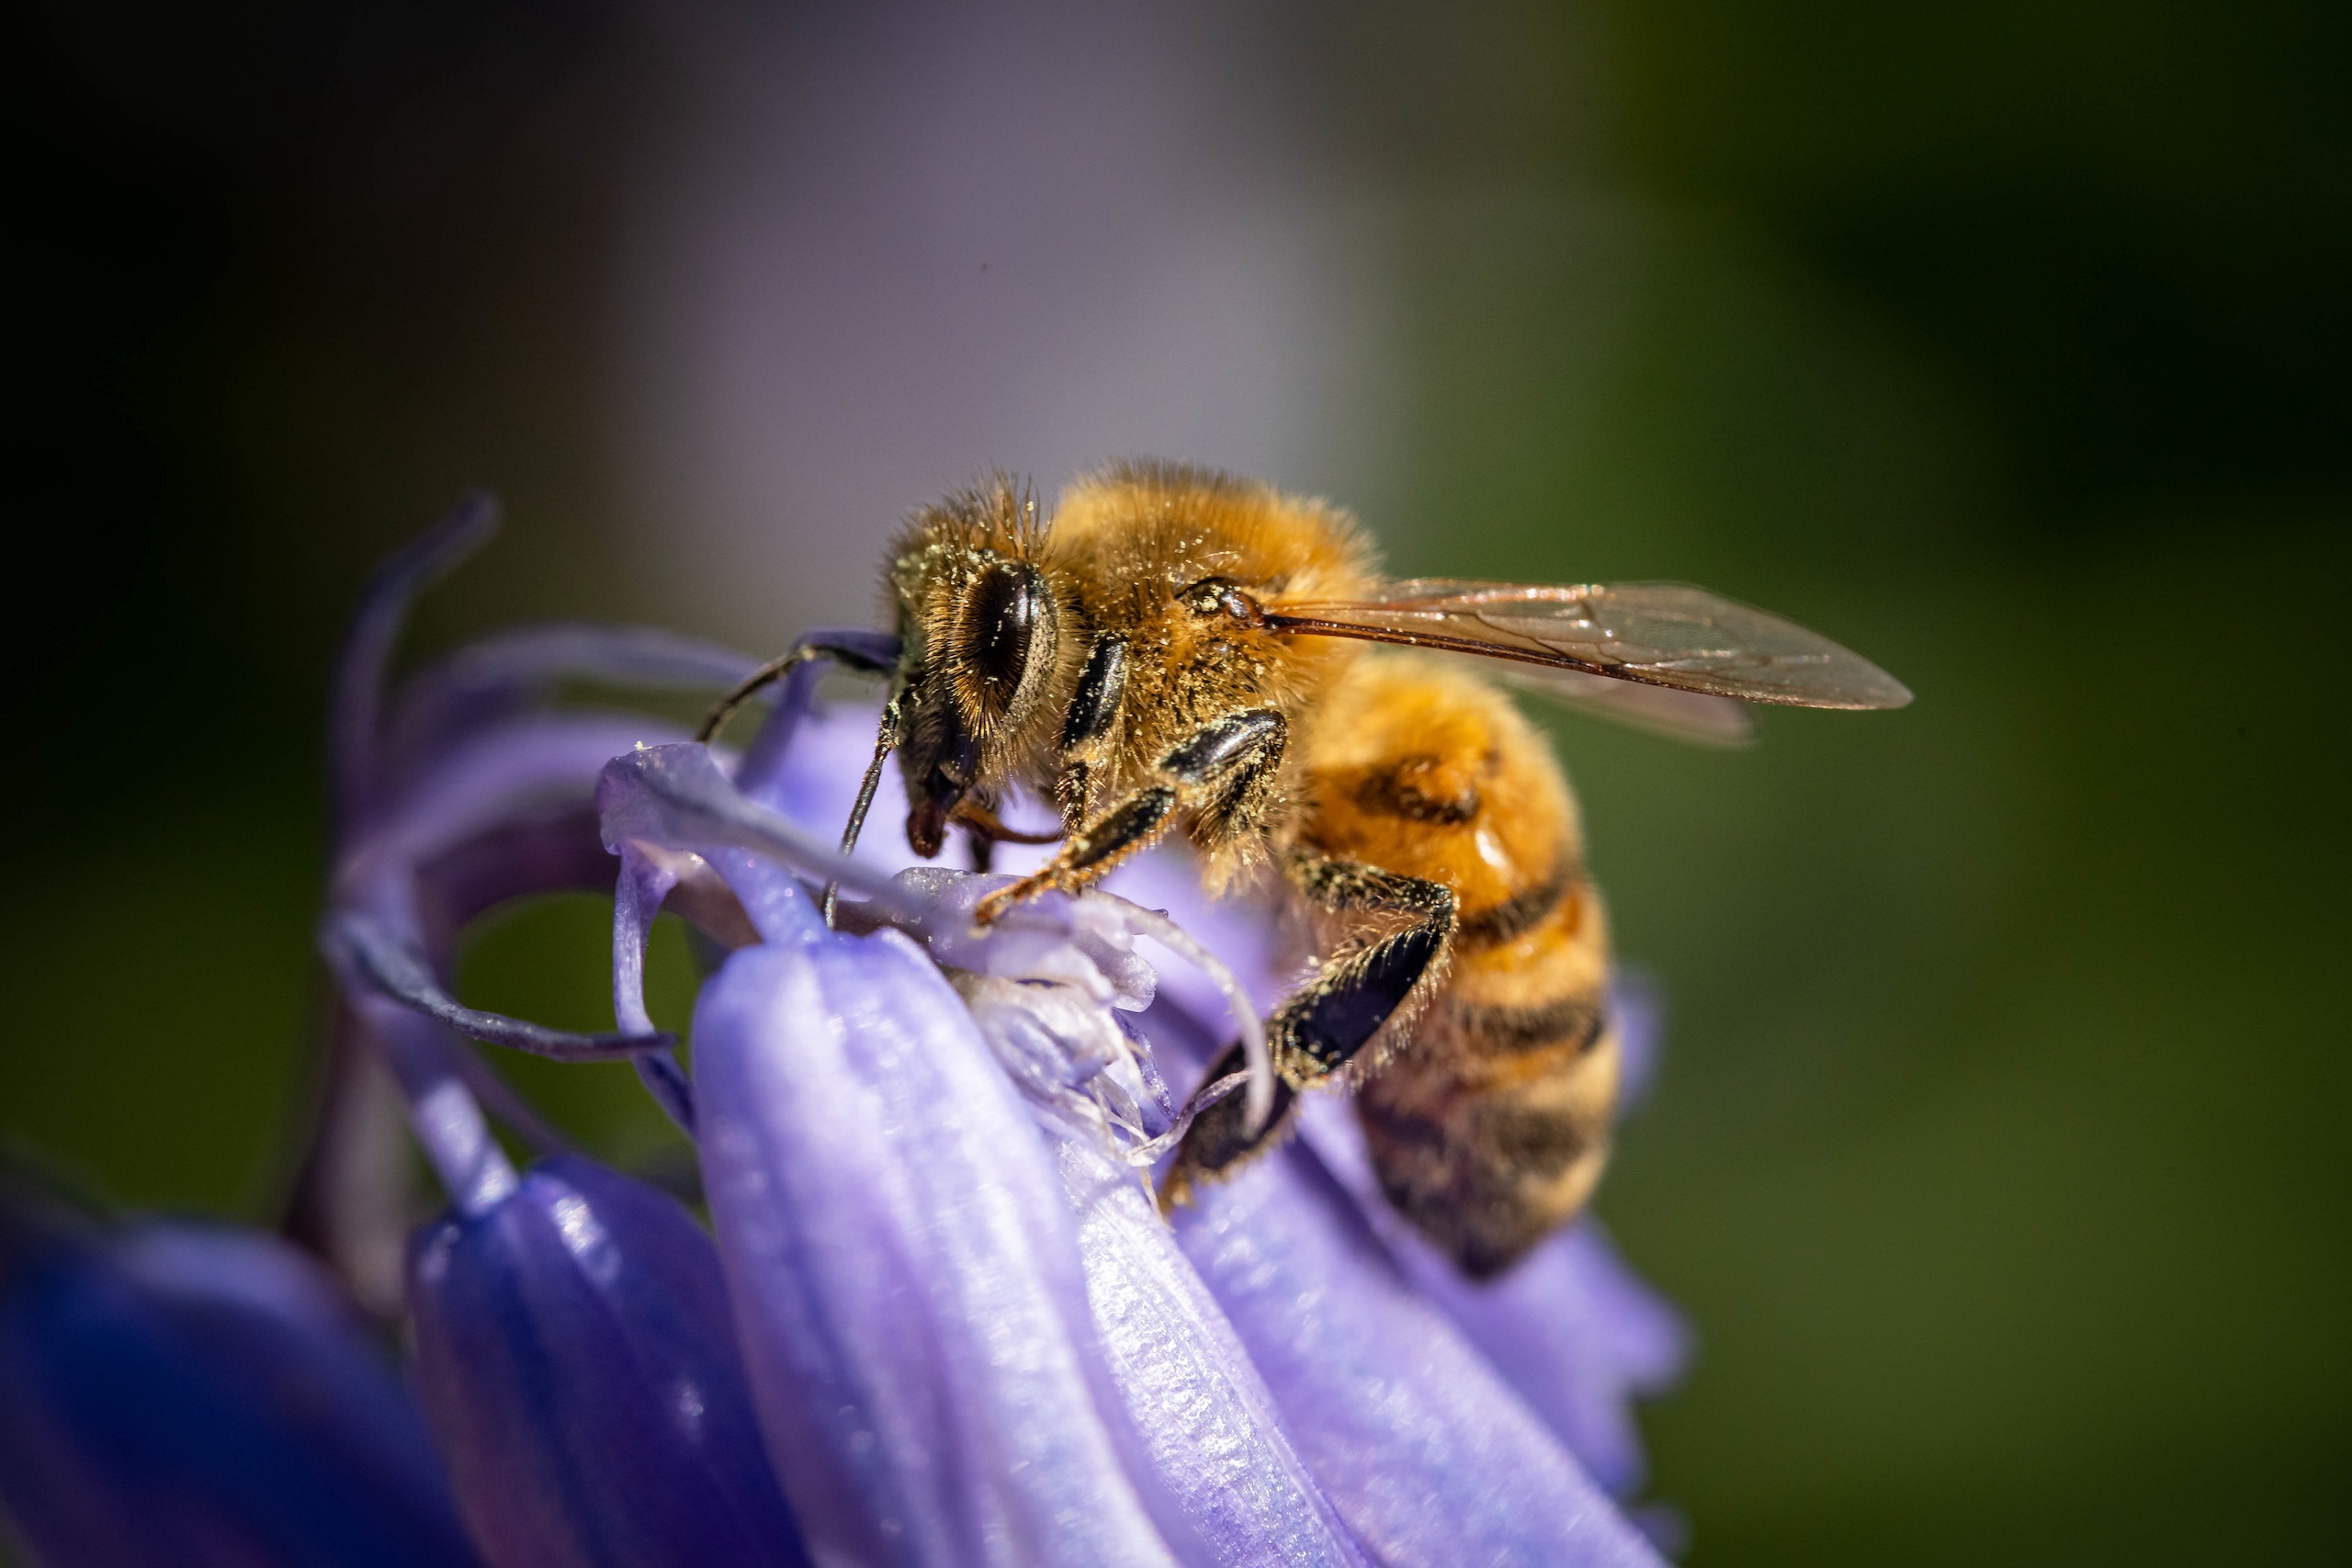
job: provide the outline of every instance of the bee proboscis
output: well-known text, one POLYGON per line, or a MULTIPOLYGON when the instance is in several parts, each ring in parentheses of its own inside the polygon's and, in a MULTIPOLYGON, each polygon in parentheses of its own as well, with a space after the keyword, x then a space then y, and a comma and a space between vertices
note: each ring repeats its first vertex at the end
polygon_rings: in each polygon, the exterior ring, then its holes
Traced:
MULTIPOLYGON (((982 903, 983 919, 1047 889, 1080 890, 1171 831, 1188 836, 1218 888, 1266 868, 1320 960, 1267 1022, 1280 1082, 1273 1116, 1254 1127, 1238 1094, 1206 1108, 1187 1131, 1160 1191, 1165 1205, 1235 1168, 1280 1135, 1301 1089, 1345 1074, 1385 1191, 1422 1233, 1474 1277, 1498 1273, 1581 1208, 1605 1163, 1618 1070, 1605 912, 1586 870, 1577 807, 1548 742, 1463 654, 1565 700, 1701 740, 1738 739, 1748 703, 1859 709, 1900 707, 1911 694, 1863 658, 1778 617, 1681 584, 1539 586, 1460 580, 1383 580, 1362 531, 1339 509, 1190 467, 1129 462, 1076 481, 1046 521, 1023 490, 1001 479, 916 512, 888 559, 885 592, 899 640, 895 662, 874 657, 874 634, 813 635, 715 709, 705 736, 757 684, 811 657, 841 658, 892 677, 874 764, 844 841, 854 841, 886 754, 896 752, 907 784, 910 847, 936 855, 951 822, 1006 839, 995 809, 1015 785, 1054 802, 1065 826, 1052 862, 982 903)), ((1238 1044, 1209 1070, 1214 1081, 1239 1066, 1238 1044)))

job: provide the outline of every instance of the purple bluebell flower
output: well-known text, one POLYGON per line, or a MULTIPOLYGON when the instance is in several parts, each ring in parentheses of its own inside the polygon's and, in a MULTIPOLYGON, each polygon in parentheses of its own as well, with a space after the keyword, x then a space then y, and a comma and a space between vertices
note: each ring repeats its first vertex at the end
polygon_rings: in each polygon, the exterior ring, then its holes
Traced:
MULTIPOLYGON (((1642 1478, 1627 1400, 1673 1377, 1683 1331, 1586 1221, 1490 1286, 1461 1280, 1384 1205, 1350 1120, 1316 1096, 1295 1140, 1168 1224, 1148 1179, 1210 1093, 1272 1091, 1258 1016, 1282 991, 1281 955, 1263 910, 1206 900, 1182 851, 1142 856, 1098 892, 1027 903, 982 933, 967 912, 1004 879, 919 865, 878 830, 847 858, 831 847, 872 749, 872 713, 816 708, 814 665, 795 672, 740 757, 686 740, 657 719, 550 706, 560 682, 723 687, 753 661, 665 634, 580 627, 526 629, 459 650, 387 696, 382 677, 409 599, 487 530, 476 508, 387 564, 364 608, 338 689, 339 849, 322 946, 342 987, 345 1032, 389 1065, 450 1209, 412 1241, 406 1287, 416 1388, 473 1543, 493 1568, 600 1562, 1656 1564, 1657 1553, 1617 1504, 1642 1478), (592 886, 614 887, 614 1030, 575 1034, 467 1008, 447 987, 453 944, 469 919, 519 895, 592 886), (697 1148, 709 1233, 671 1200, 571 1152, 476 1056, 472 1041, 566 1059, 626 1058, 697 1148), (642 1000, 645 942, 664 908, 684 915, 720 953, 695 1008, 691 1078, 642 1000), (1250 1070, 1185 1098, 1204 1063, 1238 1034, 1250 1070), (539 1158, 519 1171, 490 1130, 498 1121, 539 1158)), ((887 663, 887 636, 838 632, 824 637, 887 663)), ((904 809, 887 776, 876 821, 904 809)))

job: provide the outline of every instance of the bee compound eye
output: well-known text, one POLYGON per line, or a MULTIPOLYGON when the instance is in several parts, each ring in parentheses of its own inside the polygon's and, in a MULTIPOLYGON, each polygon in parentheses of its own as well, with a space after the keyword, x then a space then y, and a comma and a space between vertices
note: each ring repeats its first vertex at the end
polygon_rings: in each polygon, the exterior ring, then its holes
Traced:
POLYGON ((981 570, 967 592, 960 626, 963 660, 983 710, 1001 715, 1012 705, 1024 675, 1040 623, 1047 614, 1043 583, 1033 570, 1004 564, 993 564, 981 570))

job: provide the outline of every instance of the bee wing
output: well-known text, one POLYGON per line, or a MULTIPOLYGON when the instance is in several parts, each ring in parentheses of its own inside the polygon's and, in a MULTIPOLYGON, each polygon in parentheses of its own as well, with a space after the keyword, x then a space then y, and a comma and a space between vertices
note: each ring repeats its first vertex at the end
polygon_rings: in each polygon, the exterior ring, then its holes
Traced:
POLYGON ((1266 607, 1266 626, 1291 635, 1338 637, 1434 648, 1746 702, 1841 709, 1894 709, 1910 702, 1911 692, 1867 660, 1785 619, 1689 586, 1667 583, 1566 586, 1535 586, 1464 580, 1419 579, 1390 582, 1372 597, 1346 602, 1283 602, 1266 607))
POLYGON ((1671 739, 1716 748, 1736 749, 1754 742, 1755 722, 1747 705, 1726 697, 1592 675, 1575 669, 1512 661, 1495 672, 1502 683, 1589 716, 1599 717, 1671 739))

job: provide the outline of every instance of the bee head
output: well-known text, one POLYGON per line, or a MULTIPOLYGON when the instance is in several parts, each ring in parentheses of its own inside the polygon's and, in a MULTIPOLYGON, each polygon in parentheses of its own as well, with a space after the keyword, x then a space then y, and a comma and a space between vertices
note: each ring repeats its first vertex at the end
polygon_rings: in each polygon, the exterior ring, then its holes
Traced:
POLYGON ((1067 641, 1062 633, 1069 612, 1037 558, 1043 535, 1035 502, 1024 490, 1000 477, 983 487, 957 493, 915 515, 893 557, 888 589, 903 645, 896 716, 899 756, 910 802, 909 845, 926 858, 938 853, 951 816, 969 794, 992 795, 1046 705, 1067 641))

